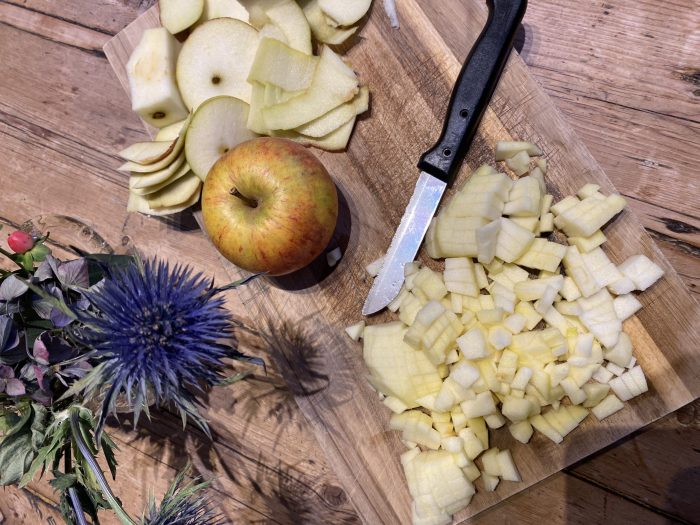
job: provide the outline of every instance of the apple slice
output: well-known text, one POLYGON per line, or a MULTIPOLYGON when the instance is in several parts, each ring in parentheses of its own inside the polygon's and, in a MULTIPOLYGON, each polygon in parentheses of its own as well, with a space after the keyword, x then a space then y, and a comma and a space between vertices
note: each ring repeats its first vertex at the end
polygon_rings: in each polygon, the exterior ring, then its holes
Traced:
POLYGON ((126 69, 129 82, 132 105, 132 110, 141 116, 148 124, 160 128, 177 121, 185 118, 188 112, 179 93, 175 78, 175 66, 180 43, 164 28, 155 28, 144 31, 142 38, 132 53, 127 63, 126 69))
POLYGON ((258 47, 257 52, 248 77, 248 82, 256 81, 265 84, 272 84, 288 91, 298 91, 307 89, 312 82, 318 62, 318 58, 298 51, 277 40, 269 38, 262 38, 258 47))
POLYGON ((311 29, 313 36, 320 42, 332 45, 338 45, 343 43, 357 31, 358 27, 353 27, 345 29, 334 27, 329 24, 324 13, 319 6, 317 0, 312 0, 304 6, 303 12, 311 29))
POLYGON ((159 184, 171 178, 181 167, 185 162, 185 156, 182 151, 179 156, 168 166, 158 171, 145 174, 138 174, 132 171, 132 176, 130 180, 130 188, 144 188, 159 184))
POLYGON ((328 151, 341 151, 346 148, 352 134, 356 119, 354 116, 352 119, 329 134, 323 137, 318 138, 306 136, 293 131, 276 132, 272 132, 274 136, 290 139, 307 146, 313 146, 328 151))
POLYGON ((258 46, 258 32, 254 28, 242 21, 230 18, 218 18, 206 22, 197 27, 184 43, 177 61, 177 83, 186 106, 194 110, 205 100, 219 96, 232 96, 249 103, 252 89, 247 80, 258 46))
POLYGON ((260 134, 269 134, 269 130, 266 128, 262 113, 264 106, 266 86, 257 82, 252 82, 252 90, 251 101, 249 109, 249 114, 247 124, 247 128, 251 131, 260 134))
POLYGON ((154 193, 146 196, 150 209, 166 208, 180 205, 189 201, 194 194, 199 194, 203 182, 193 173, 191 173, 177 180, 177 181, 154 193))
POLYGON ((130 192, 127 207, 127 212, 136 212, 148 215, 159 216, 165 216, 179 213, 199 202, 200 192, 195 192, 190 198, 190 199, 177 206, 153 209, 149 206, 148 201, 145 196, 138 195, 130 192))
POLYGON ((135 175, 130 178, 129 183, 130 191, 140 195, 148 195, 156 192, 162 189, 184 176, 191 171, 191 169, 188 163, 185 161, 175 173, 163 181, 149 186, 144 186, 141 180, 144 176, 135 175))
POLYGON ((200 21, 203 22, 213 19, 220 18, 232 18, 240 20, 244 22, 249 22, 249 15, 247 10, 238 0, 204 0, 204 5, 200 21))
POLYGON ((146 165, 142 165, 136 162, 128 161, 118 168, 118 171, 129 171, 133 173, 153 173, 164 169, 170 166, 183 150, 185 139, 185 132, 192 118, 190 115, 182 124, 181 130, 176 140, 172 150, 163 158, 157 162, 146 165))
POLYGON ((263 118, 268 129, 283 130, 288 130, 296 128, 313 120, 327 113, 338 106, 354 98, 358 91, 358 83, 357 78, 350 78, 337 64, 338 58, 330 48, 326 47, 322 51, 320 60, 310 87, 306 92, 285 102, 263 109, 263 118))
POLYGON ((290 44, 289 43, 286 37, 279 27, 272 23, 266 23, 259 31, 259 37, 262 41, 263 38, 271 38, 279 41, 287 45, 290 44))
POLYGON ((179 121, 164 127, 159 130, 156 135, 155 138, 156 141, 163 141, 174 140, 178 138, 182 130, 187 119, 179 121))
POLYGON ((321 10, 340 26, 349 26, 359 21, 369 10, 372 0, 318 0, 318 4, 321 10))
POLYGON ((311 34, 309 24, 302 10, 294 0, 243 0, 248 9, 250 16, 250 23, 258 29, 271 22, 279 28, 284 35, 290 47, 308 55, 312 55, 311 34))
POLYGON ((172 139, 173 140, 156 141, 135 143, 119 152, 119 156, 123 159, 129 161, 144 165, 152 164, 161 160, 167 156, 174 148, 176 140, 172 139))
POLYGON ((247 128, 249 109, 248 104, 234 97, 223 96, 207 100, 196 111, 187 132, 185 151, 187 160, 192 170, 201 180, 205 180, 211 168, 221 156, 241 143, 256 138, 256 134, 247 128))
POLYGON ((325 137, 348 122, 358 115, 368 110, 369 104, 369 89, 364 85, 354 99, 334 109, 322 116, 308 123, 301 126, 296 129, 299 133, 308 137, 318 138, 325 137))
POLYGON ((179 33, 196 23, 202 15, 204 7, 204 0, 160 0, 159 4, 161 24, 173 35, 179 33))

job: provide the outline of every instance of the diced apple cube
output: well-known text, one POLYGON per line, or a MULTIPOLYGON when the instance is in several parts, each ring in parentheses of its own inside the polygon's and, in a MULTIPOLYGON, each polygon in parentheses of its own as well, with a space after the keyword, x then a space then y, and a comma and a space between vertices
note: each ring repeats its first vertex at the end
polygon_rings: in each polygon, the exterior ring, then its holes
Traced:
POLYGON ((501 408, 503 415, 513 422, 518 422, 527 420, 530 415, 531 406, 529 401, 525 399, 520 399, 512 397, 507 397, 501 408))
POLYGON ((392 396, 388 396, 383 400, 383 404, 389 408, 393 412, 396 414, 399 414, 409 409, 409 407, 399 399, 392 396))
POLYGON ((598 420, 601 421, 606 418, 624 408, 624 403, 613 394, 610 394, 591 410, 598 420))
POLYGON ((463 452, 463 442, 461 438, 457 436, 451 436, 447 437, 443 437, 441 441, 441 448, 451 453, 455 454, 463 452))
POLYGON ((606 368, 601 366, 592 376, 592 378, 599 383, 606 384, 614 377, 614 374, 606 368))
POLYGON ((620 279, 612 284, 608 285, 608 290, 612 293, 616 295, 620 296, 628 294, 636 289, 634 282, 628 277, 625 276, 620 279))
POLYGON ((526 151, 521 151, 509 158, 505 160, 506 164, 517 176, 521 176, 528 172, 529 170, 530 157, 526 151))
POLYGON ((557 444, 562 442, 563 438, 560 433, 557 432, 545 419, 542 415, 537 415, 531 417, 529 421, 532 426, 539 432, 543 434, 551 440, 557 444))
POLYGON ((458 437, 462 440, 465 453, 470 460, 473 460, 481 454, 485 450, 485 446, 471 428, 464 428, 458 432, 458 437))
POLYGON ((487 264, 491 263, 496 255, 497 243, 501 227, 501 220, 495 220, 476 230, 477 255, 479 263, 487 264))
POLYGON ((541 201, 542 195, 538 181, 532 177, 525 177, 515 181, 510 191, 508 199, 503 208, 503 215, 507 215, 513 217, 533 217, 538 218, 541 205, 541 201))
POLYGON ((495 157, 496 161, 503 161, 513 157, 518 153, 524 151, 530 156, 538 156, 542 155, 542 151, 535 145, 529 142, 515 141, 497 141, 495 151, 495 157))
POLYGON ((497 241, 496 256, 503 261, 509 263, 515 261, 527 250, 534 240, 534 234, 505 217, 500 219, 501 226, 497 241))
POLYGON ((470 482, 473 482, 481 476, 481 473, 477 466, 473 462, 462 468, 465 475, 470 482))
POLYGON ((500 428, 504 425, 506 421, 500 413, 496 412, 496 413, 488 415, 483 417, 488 427, 492 429, 496 429, 500 428))
POLYGON ((509 450, 506 449, 499 452, 497 456, 497 459, 501 473, 500 476, 503 480, 517 482, 523 481, 516 467, 515 463, 509 450))
POLYGON ((420 269, 413 280, 414 288, 417 288, 424 292, 429 300, 439 300, 449 293, 440 274, 426 267, 420 269))
POLYGON ((501 477, 501 473, 500 466, 498 460, 498 455, 500 451, 497 447, 493 447, 485 452, 481 457, 483 468, 483 473, 493 476, 501 477))
POLYGON ((516 305, 515 312, 525 317, 527 321, 526 328, 531 331, 542 319, 542 317, 534 308, 530 302, 522 301, 516 305))
POLYGON ((476 230, 487 224, 489 220, 482 217, 451 217, 442 214, 437 218, 435 232, 435 240, 440 253, 445 257, 476 257, 478 252, 476 241, 476 230))
POLYGON ((462 387, 467 388, 471 387, 479 378, 480 374, 479 370, 465 361, 460 361, 451 368, 450 377, 454 381, 462 386, 462 387))
POLYGON ((599 287, 607 286, 620 280, 623 276, 617 268, 609 259, 605 253, 601 248, 596 248, 586 253, 582 253, 582 258, 589 272, 594 278, 599 287))
MULTIPOLYGON (((500 308, 492 308, 490 309, 484 309, 477 312, 476 315, 479 322, 485 325, 494 325, 502 323, 505 317, 505 312, 500 308)), ((483 295, 480 297, 488 297, 483 295)))
POLYGON ((584 384, 582 388, 586 395, 586 399, 583 404, 583 407, 590 408, 597 406, 608 394, 610 390, 610 386, 606 384, 594 383, 584 384))
POLYGON ((512 424, 508 427, 510 432, 514 439, 526 445, 530 440, 532 436, 533 432, 533 428, 529 421, 525 420, 512 424))
POLYGON ((358 341, 362 336, 365 326, 365 322, 364 320, 349 327, 345 328, 345 330, 349 337, 354 341, 358 341))
POLYGON ((587 298, 579 298, 578 302, 584 312, 580 316, 581 322, 588 328, 603 345, 609 348, 614 346, 617 342, 622 329, 622 325, 615 312, 613 300, 609 293, 606 289, 602 289, 594 295, 587 298))
POLYGON ((490 326, 488 333, 488 340, 491 345, 498 350, 501 350, 509 346, 512 340, 512 335, 510 331, 501 326, 490 326))
POLYGON ((486 492, 492 492, 496 490, 496 488, 500 481, 500 478, 496 476, 493 476, 484 472, 483 471, 481 478, 483 481, 486 492))
POLYGON ((457 343, 461 352, 465 357, 466 359, 473 360, 482 359, 489 356, 490 352, 486 344, 486 338, 482 329, 477 327, 469 331, 457 339, 457 343))
POLYGON ((590 272, 578 248, 574 246, 569 246, 563 260, 563 265, 568 276, 572 278, 578 289, 584 297, 588 297, 599 291, 600 287, 595 278, 590 272))
POLYGON ((537 230, 539 226, 539 218, 535 216, 529 217, 524 217, 510 216, 509 219, 516 224, 537 235, 537 230))
POLYGON ((633 315, 643 307, 634 294, 626 294, 624 295, 620 295, 613 300, 614 308, 618 318, 622 321, 624 321, 633 315))
POLYGON ((596 193, 600 190, 600 186, 592 183, 588 183, 583 186, 577 193, 577 195, 580 199, 584 199, 591 196, 596 193))
POLYGON ((471 429, 481 442, 483 446, 484 450, 488 448, 489 443, 488 430, 485 421, 483 417, 479 417, 475 418, 467 418, 467 426, 471 429))
POLYGON ((452 292, 467 296, 478 297, 479 291, 474 270, 474 265, 470 258, 449 258, 445 259, 445 263, 444 280, 446 288, 449 292, 452 292))
POLYGON ((465 400, 460 405, 465 416, 469 419, 486 416, 495 412, 496 408, 493 398, 490 392, 486 392, 478 393, 475 400, 465 400))
POLYGON ((372 277, 374 277, 378 275, 381 269, 385 259, 385 256, 382 256, 367 265, 366 268, 367 273, 372 277))
POLYGON ((595 249, 608 240, 601 230, 599 230, 589 237, 571 237, 567 238, 567 242, 571 245, 577 247, 580 253, 586 253, 595 249))
POLYGON ((627 333, 622 332, 616 345, 604 353, 604 358, 622 368, 627 367, 632 359, 632 351, 633 351, 631 339, 627 333))
POLYGON ((517 334, 523 331, 527 323, 527 319, 521 314, 517 313, 513 313, 513 314, 505 318, 503 322, 503 326, 509 331, 513 334, 517 334))
POLYGON ((664 275, 664 270, 644 255, 636 255, 629 258, 619 266, 619 270, 627 277, 633 281, 637 290, 643 291, 650 287, 664 275))
POLYGON ((638 395, 636 392, 637 389, 636 384, 632 383, 632 389, 630 389, 629 384, 622 378, 627 374, 622 374, 621 376, 613 378, 608 383, 617 397, 623 401, 627 401, 638 395))
POLYGON ((564 390, 569 398, 573 405, 580 404, 584 402, 586 398, 586 394, 576 383, 570 376, 561 381, 560 385, 564 390))
POLYGON ((538 234, 549 233, 554 231, 554 215, 551 213, 546 213, 541 216, 537 231, 535 232, 538 234))
POLYGON ((634 380, 638 387, 640 394, 648 391, 648 385, 643 371, 639 365, 635 365, 630 369, 628 373, 633 380, 634 380))

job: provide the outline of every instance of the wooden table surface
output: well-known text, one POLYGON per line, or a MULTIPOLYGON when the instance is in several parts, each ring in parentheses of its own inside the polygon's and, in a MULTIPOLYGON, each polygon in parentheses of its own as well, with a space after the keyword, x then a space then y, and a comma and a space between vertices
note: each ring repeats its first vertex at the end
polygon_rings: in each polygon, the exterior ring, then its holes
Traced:
MULTIPOLYGON (((125 214, 127 179, 115 170, 119 163, 114 151, 146 136, 102 52, 102 45, 154 2, 141 0, 0 0, 0 223, 15 227, 29 219, 43 228, 74 233, 72 241, 95 245, 94 232, 117 252, 136 246, 142 253, 182 260, 224 282, 227 278, 214 250, 187 215, 170 221, 125 214)), ((517 47, 535 75, 632 206, 693 293, 700 293, 700 203, 697 178, 700 172, 700 0, 606 0, 532 0, 517 47)), ((160 496, 175 472, 189 460, 206 477, 214 476, 215 497, 225 515, 234 523, 356 523, 356 516, 272 362, 268 374, 211 394, 209 416, 215 436, 213 444, 196 433, 185 439, 176 419, 163 415, 132 433, 126 420, 122 429, 110 429, 120 447, 118 478, 112 487, 135 516, 151 490, 160 496)), ((475 517, 474 523, 679 523, 700 523, 700 402, 695 402, 602 452, 475 517)), ((61 523, 52 491, 44 479, 21 491, 9 488, 0 493, 0 524, 61 523)), ((459 31, 461 14, 453 1, 424 0, 456 56, 464 57, 472 43, 459 31)), ((243 350, 266 357, 264 346, 253 334, 240 334, 243 350)), ((245 321, 245 311, 231 292, 230 307, 245 321)), ((103 523, 117 523, 107 515, 103 523)))

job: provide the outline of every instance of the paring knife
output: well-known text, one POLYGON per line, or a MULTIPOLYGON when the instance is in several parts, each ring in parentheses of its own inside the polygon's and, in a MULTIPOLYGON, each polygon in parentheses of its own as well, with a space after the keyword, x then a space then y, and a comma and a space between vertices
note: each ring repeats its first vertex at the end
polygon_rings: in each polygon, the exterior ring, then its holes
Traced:
POLYGON ((414 260, 445 190, 452 182, 470 145, 504 68, 518 27, 525 13, 528 0, 490 0, 488 21, 464 64, 452 94, 442 135, 436 145, 422 156, 418 164, 421 171, 415 190, 387 253, 382 268, 375 280, 363 308, 363 315, 371 315, 383 309, 398 295, 404 280, 404 265, 414 260))

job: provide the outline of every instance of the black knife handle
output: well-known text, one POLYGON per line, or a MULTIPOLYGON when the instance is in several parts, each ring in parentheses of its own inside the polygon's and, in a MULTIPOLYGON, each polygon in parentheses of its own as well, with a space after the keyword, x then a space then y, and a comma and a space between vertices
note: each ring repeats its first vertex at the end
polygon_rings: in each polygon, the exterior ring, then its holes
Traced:
POLYGON ((438 143, 421 157, 418 167, 422 170, 450 185, 462 161, 465 156, 497 84, 508 57, 512 43, 527 6, 527 0, 489 0, 489 18, 480 36, 465 62, 452 93, 444 128, 438 143))

